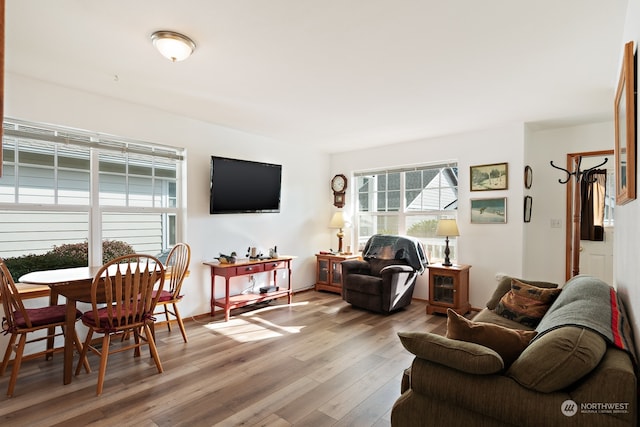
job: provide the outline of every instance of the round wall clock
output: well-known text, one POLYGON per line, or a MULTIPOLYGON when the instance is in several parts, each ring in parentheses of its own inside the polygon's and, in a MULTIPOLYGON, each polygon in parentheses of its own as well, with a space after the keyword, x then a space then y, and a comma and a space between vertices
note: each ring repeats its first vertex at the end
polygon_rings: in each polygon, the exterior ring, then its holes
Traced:
POLYGON ((347 179, 344 175, 340 174, 336 174, 331 181, 331 187, 334 192, 339 193, 345 192, 345 191, 347 187, 347 179))
POLYGON ((341 174, 337 174, 332 178, 331 183, 331 188, 333 192, 334 196, 334 206, 341 208, 345 205, 345 193, 347 186, 347 179, 345 175, 341 174))

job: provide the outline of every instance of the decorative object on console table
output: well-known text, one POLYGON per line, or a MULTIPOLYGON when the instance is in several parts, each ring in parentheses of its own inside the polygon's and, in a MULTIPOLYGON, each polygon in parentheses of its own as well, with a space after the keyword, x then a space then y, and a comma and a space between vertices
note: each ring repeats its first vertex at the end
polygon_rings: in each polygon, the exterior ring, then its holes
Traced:
POLYGON ((288 256, 281 256, 274 259, 262 259, 240 260, 235 264, 222 264, 218 262, 205 262, 202 264, 210 266, 211 284, 211 316, 214 316, 216 306, 224 309, 225 315, 225 321, 229 321, 230 310, 259 302, 280 298, 286 296, 290 305, 292 301, 292 276, 291 263, 294 257, 288 256), (230 278, 246 275, 253 275, 259 273, 273 271, 273 285, 278 290, 257 294, 248 293, 246 294, 230 295, 230 278), (215 288, 216 276, 224 277, 225 281, 224 296, 220 298, 216 298, 215 288), (288 273, 288 284, 286 288, 278 285, 276 280, 277 276, 277 270, 287 269, 288 273))
POLYGON ((340 208, 344 207, 345 201, 345 196, 347 185, 347 179, 345 175, 341 174, 337 174, 332 178, 331 183, 331 188, 334 194, 334 206, 340 208))
POLYGON ((315 291, 321 291, 319 290, 334 292, 342 295, 342 273, 341 262, 350 259, 360 259, 359 255, 346 255, 321 254, 316 254, 317 262, 315 291))
POLYGON ((452 264, 449 257, 450 253, 449 242, 449 237, 455 237, 460 235, 458 230, 457 223, 455 219, 440 219, 437 224, 436 233, 437 236, 445 236, 445 240, 446 244, 444 252, 445 258, 443 264, 445 266, 451 266, 452 264))
POLYGON ((434 264, 428 266, 429 274, 429 297, 426 310, 426 314, 440 313, 445 315, 449 307, 459 314, 463 315, 470 311, 471 307, 469 301, 469 275, 470 265, 460 265, 446 266, 434 264))
POLYGON ((269 258, 278 258, 277 246, 273 246, 275 247, 269 249, 269 258))
POLYGON ((219 262, 224 264, 226 263, 233 264, 235 263, 237 259, 237 255, 235 251, 234 252, 230 252, 232 253, 228 255, 221 253, 220 252, 220 256, 216 258, 217 260, 218 258, 219 262))
POLYGON ((338 240, 338 253, 341 254, 343 253, 343 247, 342 242, 344 235, 343 228, 346 228, 350 227, 350 223, 348 220, 347 216, 343 210, 335 212, 330 221, 329 228, 335 228, 339 229, 337 234, 338 240))

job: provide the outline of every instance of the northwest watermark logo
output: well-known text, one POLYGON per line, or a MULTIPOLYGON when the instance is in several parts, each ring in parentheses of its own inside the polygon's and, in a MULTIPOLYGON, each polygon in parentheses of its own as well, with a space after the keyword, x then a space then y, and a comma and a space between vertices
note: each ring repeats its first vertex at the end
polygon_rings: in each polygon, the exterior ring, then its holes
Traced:
POLYGON ((561 410, 564 416, 570 417, 576 415, 578 411, 578 406, 576 402, 572 400, 565 400, 561 405, 561 410))
POLYGON ((570 417, 575 415, 579 412, 583 414, 591 413, 594 414, 611 414, 628 413, 629 407, 629 402, 590 402, 578 404, 572 400, 565 400, 561 405, 561 411, 565 416, 570 417))

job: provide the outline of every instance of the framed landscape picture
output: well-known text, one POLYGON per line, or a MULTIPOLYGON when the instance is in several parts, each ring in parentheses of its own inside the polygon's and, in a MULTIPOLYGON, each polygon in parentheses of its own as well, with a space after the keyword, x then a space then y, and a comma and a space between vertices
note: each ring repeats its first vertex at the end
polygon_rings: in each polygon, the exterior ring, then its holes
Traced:
POLYGON ((503 224, 507 222, 507 197, 502 198, 471 199, 471 223, 480 224, 503 224))
POLYGON ((470 190, 473 191, 500 190, 504 190, 508 189, 508 163, 495 163, 497 164, 492 164, 473 166, 470 167, 470 190))

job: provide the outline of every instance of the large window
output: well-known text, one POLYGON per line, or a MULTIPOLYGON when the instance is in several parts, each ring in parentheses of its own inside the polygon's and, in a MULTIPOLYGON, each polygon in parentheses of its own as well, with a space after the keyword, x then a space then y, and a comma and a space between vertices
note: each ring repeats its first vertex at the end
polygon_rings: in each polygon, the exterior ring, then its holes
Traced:
POLYGON ((88 242, 90 263, 98 265, 101 259, 102 240, 119 240, 130 244, 136 252, 158 253, 175 244, 179 239, 178 225, 181 214, 181 173, 183 166, 183 152, 179 149, 75 130, 6 119, 4 123, 3 153, 4 173, 0 180, 0 256, 5 257, 44 253, 61 244, 88 242))
MULTIPOLYGON (((453 218, 457 217, 458 177, 457 164, 440 164, 408 168, 355 173, 357 197, 356 214, 356 231, 360 251, 371 235, 379 233, 408 235, 419 238, 426 246, 430 262, 444 259, 444 239, 435 235, 438 218, 453 218)), ((451 258, 455 259, 456 241, 453 237, 450 242, 451 258)))

